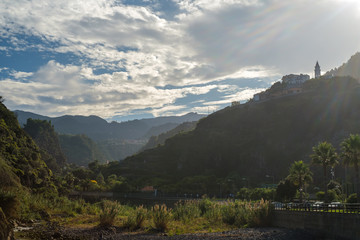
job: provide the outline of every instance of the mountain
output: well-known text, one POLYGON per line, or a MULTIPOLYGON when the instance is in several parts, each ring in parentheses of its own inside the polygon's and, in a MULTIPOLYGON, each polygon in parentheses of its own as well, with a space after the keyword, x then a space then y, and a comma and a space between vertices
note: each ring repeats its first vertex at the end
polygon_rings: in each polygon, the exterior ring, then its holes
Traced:
MULTIPOLYGON (((54 118, 39 115, 29 112, 15 110, 14 112, 18 119, 20 124, 23 126, 28 118, 51 121, 58 133, 65 134, 84 134, 96 141, 106 140, 110 139, 129 140, 143 139, 151 129, 157 127, 171 123, 175 126, 183 122, 196 121, 205 116, 195 113, 191 113, 181 116, 161 117, 128 121, 119 123, 115 122, 108 123, 106 120, 96 116, 72 116, 68 115, 54 118)), ((159 130, 155 133, 159 134, 159 130)))
POLYGON ((96 116, 71 116, 67 115, 53 118, 39 115, 33 113, 16 110, 14 112, 18 119, 21 125, 25 124, 28 118, 45 120, 51 122, 55 129, 55 131, 61 134, 78 135, 86 135, 99 144, 104 154, 111 158, 107 160, 121 160, 139 151, 147 141, 151 135, 157 135, 170 130, 183 122, 196 121, 206 116, 195 113, 191 113, 181 116, 160 117, 154 118, 135 120, 120 123, 116 122, 109 123, 105 120, 96 116))
MULTIPOLYGON (((136 181, 141 175, 141 179, 148 178, 149 183, 165 188, 171 186, 176 186, 177 183, 196 176, 225 178, 229 176, 234 179, 246 180, 247 184, 255 186, 260 183, 266 181, 266 175, 274 177, 274 181, 278 181, 287 175, 289 167, 294 161, 303 160, 309 164, 312 147, 323 141, 328 141, 338 148, 341 141, 348 137, 350 133, 360 133, 359 121, 360 117, 360 86, 357 80, 349 77, 336 77, 331 79, 323 78, 309 80, 303 84, 304 93, 284 96, 261 102, 251 102, 223 109, 200 120, 193 131, 183 133, 166 140, 164 145, 148 150, 127 158, 120 165, 119 170, 136 181)), ((321 175, 318 168, 314 168, 314 179, 321 175)), ((192 185, 199 180, 193 179, 192 185)), ((335 174, 342 174, 338 170, 335 174)))
POLYGON ((152 135, 146 144, 142 149, 143 150, 144 150, 156 147, 156 146, 164 144, 166 140, 176 135, 177 134, 190 131, 196 128, 197 121, 192 121, 194 122, 185 122, 168 131, 157 136, 154 134, 152 135))
POLYGON ((58 136, 50 122, 46 120, 41 120, 29 118, 24 126, 24 130, 28 133, 39 147, 43 150, 41 154, 47 165, 52 171, 59 171, 63 167, 64 167, 66 162, 66 158, 61 148, 58 136))
POLYGON ((97 160, 100 162, 104 162, 111 159, 111 157, 105 155, 98 145, 95 142, 85 135, 74 135, 61 134, 59 137, 61 148, 67 158, 67 162, 76 164, 80 166, 88 166, 89 163, 97 160))
POLYGON ((354 78, 360 80, 360 52, 357 52, 359 53, 354 54, 348 61, 338 68, 333 69, 329 71, 324 75, 329 76, 349 76, 354 78))
POLYGON ((31 188, 35 192, 39 189, 45 189, 51 185, 52 171, 47 166, 42 158, 41 151, 32 139, 20 126, 14 114, 6 108, 6 107, 0 100, 0 188, 5 189, 11 187, 17 187, 20 185, 31 188))

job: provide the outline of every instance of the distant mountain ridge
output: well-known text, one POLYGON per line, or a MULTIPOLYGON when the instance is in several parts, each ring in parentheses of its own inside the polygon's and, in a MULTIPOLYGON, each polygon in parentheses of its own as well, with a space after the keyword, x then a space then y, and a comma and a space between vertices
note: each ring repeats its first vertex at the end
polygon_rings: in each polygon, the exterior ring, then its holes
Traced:
POLYGON ((141 139, 150 137, 149 136, 148 132, 151 132, 152 128, 158 128, 164 127, 164 130, 154 130, 154 133, 159 134, 169 130, 169 123, 172 124, 171 128, 185 122, 197 121, 206 116, 192 112, 182 116, 175 116, 151 118, 137 120, 133 120, 125 122, 113 122, 109 123, 105 120, 97 116, 92 115, 90 116, 72 116, 68 115, 57 117, 49 117, 19 110, 15 110, 14 112, 17 117, 20 124, 24 125, 29 117, 30 118, 51 121, 58 133, 65 134, 84 134, 96 141, 106 140, 110 139, 131 140, 141 139))
MULTIPOLYGON (((49 117, 25 111, 16 110, 14 112, 21 126, 23 126, 29 118, 50 121, 54 125, 55 131, 60 134, 75 135, 86 135, 98 144, 103 156, 107 156, 108 160, 121 160, 128 156, 138 152, 146 143, 149 138, 169 131, 184 122, 190 122, 197 121, 206 116, 192 112, 182 116, 174 116, 151 118, 121 122, 109 122, 97 116, 72 116, 68 115, 57 117, 49 117)), ((74 157, 67 154, 76 152, 70 149, 62 140, 62 146, 66 148, 67 157, 71 163, 74 157)), ((79 143, 85 139, 77 137, 72 139, 82 140, 77 144, 84 146, 89 145, 79 143)), ((87 164, 83 161, 81 161, 82 166, 87 164)), ((93 159, 91 157, 86 159, 93 159)))

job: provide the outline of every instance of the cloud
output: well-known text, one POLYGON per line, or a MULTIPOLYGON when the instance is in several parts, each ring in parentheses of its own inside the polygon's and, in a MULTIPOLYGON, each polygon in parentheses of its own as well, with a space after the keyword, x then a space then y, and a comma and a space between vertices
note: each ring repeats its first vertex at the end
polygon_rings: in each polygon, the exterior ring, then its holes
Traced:
POLYGON ((317 1, 303 0, 284 1, 276 0, 175 0, 167 5, 162 1, 150 1, 135 5, 132 1, 102 0, 60 0, 54 1, 6 0, 0 2, 0 50, 6 52, 10 59, 16 57, 18 52, 38 54, 42 61, 30 71, 20 65, 16 67, 3 65, 10 68, 3 71, 10 74, 0 76, 1 93, 9 93, 8 102, 14 108, 21 105, 28 110, 50 115, 69 114, 95 114, 105 117, 137 111, 141 111, 157 115, 180 112, 194 109, 203 110, 211 106, 219 108, 231 102, 248 99, 254 93, 268 86, 274 79, 290 73, 312 72, 315 63, 318 59, 323 70, 338 66, 360 48, 360 32, 356 31, 359 14, 356 1, 321 0, 317 1), (244 79, 249 79, 246 86, 234 82, 229 83, 229 79, 244 79), (271 79, 260 83, 259 79, 271 79))

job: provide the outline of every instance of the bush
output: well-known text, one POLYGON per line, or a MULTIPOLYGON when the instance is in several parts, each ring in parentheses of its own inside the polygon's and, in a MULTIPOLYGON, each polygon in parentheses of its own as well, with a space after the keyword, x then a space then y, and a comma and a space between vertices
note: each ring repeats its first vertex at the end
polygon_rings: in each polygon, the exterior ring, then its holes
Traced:
POLYGON ((142 228, 146 219, 147 215, 147 209, 143 208, 143 206, 140 206, 136 208, 133 213, 129 214, 129 215, 127 219, 124 224, 124 227, 130 230, 134 230, 142 228))
POLYGON ((208 210, 212 209, 214 204, 213 203, 212 201, 207 198, 203 198, 199 203, 199 208, 201 212, 202 217, 204 214, 205 216, 205 214, 208 210))
POLYGON ((190 200, 183 202, 179 202, 175 204, 175 208, 173 210, 173 218, 176 220, 181 220, 182 222, 186 222, 190 221, 190 220, 198 217, 201 215, 201 211, 199 207, 199 202, 195 200, 190 200))
POLYGON ((106 227, 111 226, 114 224, 116 216, 119 215, 119 214, 121 210, 121 206, 118 202, 114 201, 104 200, 102 203, 102 212, 100 215, 100 226, 102 226, 106 227))
POLYGON ((156 229, 162 232, 167 231, 171 216, 171 212, 167 209, 166 205, 160 205, 162 206, 156 205, 152 208, 152 215, 154 224, 156 229))
POLYGON ((349 195, 347 199, 346 198, 346 203, 357 203, 358 202, 357 195, 358 194, 354 193, 350 195, 349 195))
POLYGON ((324 201, 325 199, 325 192, 321 191, 320 191, 316 193, 316 196, 317 200, 324 201))

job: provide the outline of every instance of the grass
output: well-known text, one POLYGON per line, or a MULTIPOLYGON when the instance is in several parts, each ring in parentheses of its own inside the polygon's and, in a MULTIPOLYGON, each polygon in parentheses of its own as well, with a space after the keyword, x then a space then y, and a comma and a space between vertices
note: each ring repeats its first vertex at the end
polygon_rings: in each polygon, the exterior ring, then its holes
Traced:
MULTIPOLYGON (((129 232, 135 231, 146 232, 165 232, 169 235, 174 235, 188 233, 215 232, 228 230, 241 227, 248 227, 265 226, 269 224, 268 219, 270 212, 270 204, 266 201, 253 202, 243 201, 233 201, 221 202, 208 199, 194 200, 179 202, 173 208, 169 208, 165 205, 156 205, 150 208, 145 208, 144 206, 132 207, 120 203, 115 201, 106 200, 93 204, 89 204, 82 200, 70 200, 64 197, 49 198, 39 195, 34 195, 27 193, 23 193, 17 196, 18 201, 22 203, 19 210, 20 219, 26 220, 33 219, 41 219, 49 221, 55 221, 63 226, 73 228, 89 228, 97 226, 115 226, 120 227, 129 232)), ((11 198, 15 195, 6 193, 11 198)))

